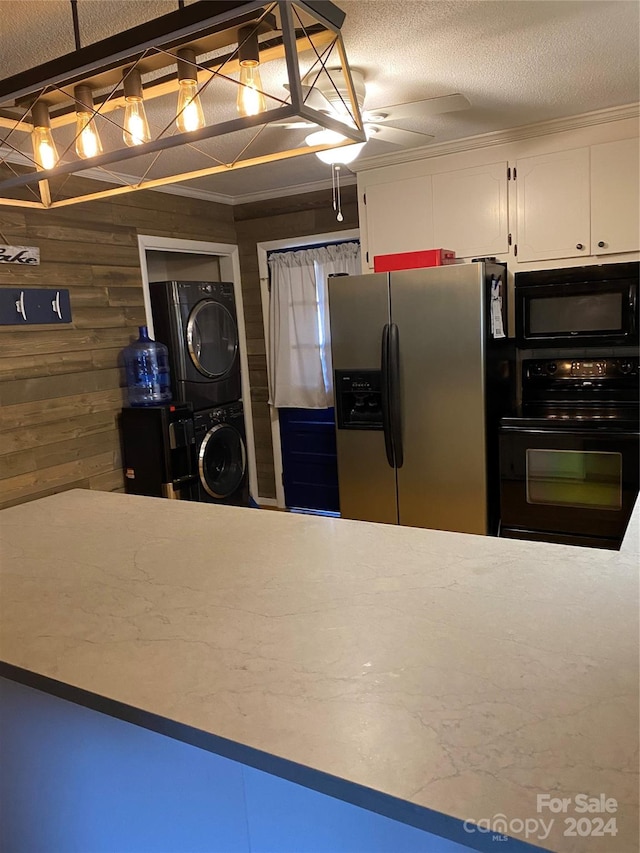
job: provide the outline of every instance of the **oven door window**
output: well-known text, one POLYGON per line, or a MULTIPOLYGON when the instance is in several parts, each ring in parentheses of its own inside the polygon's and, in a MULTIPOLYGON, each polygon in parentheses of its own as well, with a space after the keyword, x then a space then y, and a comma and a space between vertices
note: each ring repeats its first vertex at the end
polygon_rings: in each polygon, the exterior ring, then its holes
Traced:
POLYGON ((616 510, 622 507, 622 457, 621 453, 575 450, 526 449, 526 483, 527 503, 616 510))

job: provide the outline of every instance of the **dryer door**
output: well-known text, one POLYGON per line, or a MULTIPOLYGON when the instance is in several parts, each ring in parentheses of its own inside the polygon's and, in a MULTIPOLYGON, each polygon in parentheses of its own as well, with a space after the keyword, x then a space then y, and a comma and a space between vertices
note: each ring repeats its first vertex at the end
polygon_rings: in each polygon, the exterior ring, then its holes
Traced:
POLYGON ((187 345, 192 362, 197 370, 206 377, 216 379, 222 377, 230 371, 236 360, 238 348, 238 332, 236 323, 232 315, 226 307, 215 301, 205 299, 199 302, 190 313, 187 323, 187 345))
POLYGON ((210 496, 217 499, 225 499, 234 494, 241 486, 246 470, 246 451, 244 442, 239 432, 232 426, 228 424, 216 424, 205 436, 199 449, 198 460, 199 475, 203 487, 210 496))

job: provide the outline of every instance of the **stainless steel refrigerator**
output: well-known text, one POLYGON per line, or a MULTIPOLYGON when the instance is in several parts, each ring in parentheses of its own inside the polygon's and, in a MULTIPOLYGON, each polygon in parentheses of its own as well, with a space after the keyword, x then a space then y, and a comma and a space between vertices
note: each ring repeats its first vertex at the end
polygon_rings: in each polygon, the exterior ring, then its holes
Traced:
POLYGON ((396 272, 329 278, 329 301, 335 396, 340 509, 342 517, 472 533, 497 533, 499 507, 498 422, 511 406, 512 348, 506 336, 506 267, 498 264, 472 263, 396 272))

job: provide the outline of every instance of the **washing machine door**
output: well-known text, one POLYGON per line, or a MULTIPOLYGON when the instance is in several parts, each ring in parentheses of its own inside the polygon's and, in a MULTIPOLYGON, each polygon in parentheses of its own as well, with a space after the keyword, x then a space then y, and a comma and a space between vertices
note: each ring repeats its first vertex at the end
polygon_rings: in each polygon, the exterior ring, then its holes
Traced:
POLYGON ((246 451, 244 442, 239 432, 232 426, 228 424, 217 424, 207 432, 200 447, 198 460, 199 474, 202 486, 211 497, 218 499, 224 499, 229 497, 237 491, 241 485, 246 471, 246 451))
POLYGON ((202 300, 191 311, 186 325, 188 351, 193 364, 200 373, 209 378, 220 378, 230 371, 236 359, 238 348, 238 332, 236 323, 231 313, 224 305, 212 300, 202 300))

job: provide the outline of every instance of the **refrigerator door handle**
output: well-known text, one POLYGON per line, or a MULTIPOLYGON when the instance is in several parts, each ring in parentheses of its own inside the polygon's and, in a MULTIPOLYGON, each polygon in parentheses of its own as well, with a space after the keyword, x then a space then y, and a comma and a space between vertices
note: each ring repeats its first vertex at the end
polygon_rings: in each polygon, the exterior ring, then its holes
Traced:
POLYGON ((397 324, 391 323, 389 330, 389 339, 388 343, 389 357, 389 407, 391 426, 392 443, 394 452, 396 468, 401 468, 403 464, 402 426, 401 415, 400 384, 399 349, 399 332, 397 324))
POLYGON ((382 411, 383 429, 386 457, 390 467, 395 467, 394 452, 392 436, 392 426, 390 406, 389 365, 389 336, 390 328, 389 324, 385 324, 382 333, 381 362, 381 393, 382 411))

